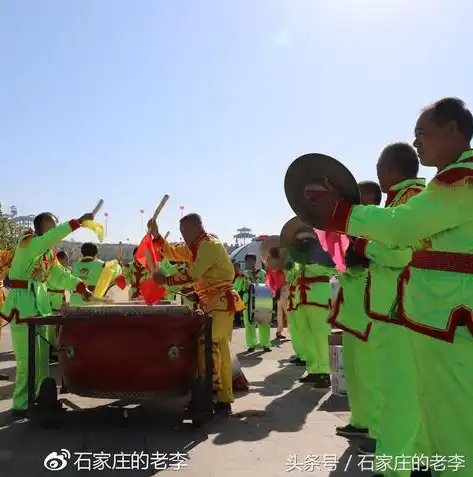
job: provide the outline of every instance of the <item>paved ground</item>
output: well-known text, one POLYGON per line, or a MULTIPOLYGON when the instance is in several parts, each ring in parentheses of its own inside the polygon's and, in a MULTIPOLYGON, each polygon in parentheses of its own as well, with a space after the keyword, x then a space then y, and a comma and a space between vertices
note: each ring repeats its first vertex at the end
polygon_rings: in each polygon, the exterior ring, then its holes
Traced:
MULTIPOLYGON (((0 386, 0 476, 5 477, 33 477, 52 474, 42 464, 49 453, 65 449, 64 456, 72 455, 69 464, 57 475, 70 476, 77 475, 80 467, 85 470, 92 465, 103 475, 115 475, 118 470, 122 476, 153 476, 160 472, 176 472, 180 461, 183 475, 199 477, 240 477, 257 475, 276 477, 290 473, 326 477, 372 475, 368 470, 361 473, 360 462, 344 439, 334 436, 335 426, 345 423, 348 416, 346 400, 296 383, 303 371, 288 362, 291 351, 290 341, 277 344, 270 354, 245 356, 242 330, 236 330, 233 345, 251 385, 250 393, 238 396, 234 406, 235 414, 232 418, 219 418, 208 424, 203 431, 178 422, 177 414, 168 409, 165 413, 151 414, 142 410, 130 411, 128 418, 123 417, 123 412, 102 407, 106 403, 102 401, 66 396, 82 408, 93 408, 83 412, 71 412, 61 429, 42 429, 26 422, 11 423, 7 411, 11 406, 12 382, 0 386), (182 454, 189 459, 183 462, 182 454)), ((0 366, 13 379, 15 368, 7 326, 4 331, 1 343, 0 366)))

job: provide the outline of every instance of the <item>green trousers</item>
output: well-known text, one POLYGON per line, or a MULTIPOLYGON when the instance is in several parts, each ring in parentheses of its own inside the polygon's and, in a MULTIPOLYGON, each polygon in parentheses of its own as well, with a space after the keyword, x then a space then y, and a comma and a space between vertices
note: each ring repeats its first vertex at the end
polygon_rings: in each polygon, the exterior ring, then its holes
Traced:
POLYGON ((419 396, 422 404, 421 411, 421 422, 425 423, 428 448, 424 442, 424 448, 432 456, 444 456, 444 461, 437 459, 436 465, 430 460, 432 475, 436 477, 469 477, 473 475, 473 418, 470 411, 473 400, 473 381, 472 377, 473 361, 473 340, 465 326, 457 329, 454 343, 449 343, 411 332, 409 335, 416 365, 419 396))
POLYGON ((250 324, 248 318, 248 313, 246 308, 243 313, 243 317, 244 323, 246 344, 247 348, 255 348, 258 344, 264 347, 271 347, 270 338, 270 324, 250 324))
MULTIPOLYGON (((382 400, 379 413, 375 468, 376 472, 386 477, 410 477, 409 466, 394 465, 386 460, 386 455, 395 462, 396 456, 415 456, 428 455, 430 451, 426 441, 425 430, 422 419, 418 377, 413 353, 417 335, 403 326, 381 322, 373 322, 372 330, 369 338, 376 346, 377 351, 376 355, 379 366, 379 376, 382 400)), ((439 393, 441 388, 436 388, 439 393)))
POLYGON ((350 423, 353 427, 369 429, 370 435, 377 440, 378 436, 378 420, 382 399, 378 375, 378 367, 376 361, 375 348, 370 338, 367 342, 363 342, 354 336, 348 333, 343 333, 343 357, 345 380, 351 414, 350 423))
POLYGON ((331 332, 331 325, 327 322, 328 316, 328 310, 317 306, 299 305, 298 310, 298 324, 303 355, 304 355, 306 363, 306 371, 310 374, 330 374, 331 372, 329 361, 329 352, 328 337, 331 332))
MULTIPOLYGON (((28 330, 27 325, 11 322, 11 329, 12 343, 16 361, 16 371, 15 386, 13 394, 13 409, 18 410, 25 410, 27 407, 28 391, 27 384, 28 360, 28 330)), ((36 340, 36 392, 38 392, 42 382, 49 374, 49 356, 48 333, 47 326, 36 326, 37 333, 36 340)))
POLYGON ((301 341, 299 325, 299 319, 300 321, 298 310, 292 310, 288 312, 289 320, 289 329, 293 351, 296 356, 301 359, 305 361, 305 356, 303 352, 301 341))

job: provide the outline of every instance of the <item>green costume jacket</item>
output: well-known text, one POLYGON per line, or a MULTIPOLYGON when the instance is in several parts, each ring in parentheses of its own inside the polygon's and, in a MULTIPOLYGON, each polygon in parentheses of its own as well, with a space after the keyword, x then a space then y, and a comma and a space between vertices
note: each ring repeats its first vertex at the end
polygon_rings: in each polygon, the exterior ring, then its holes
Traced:
MULTIPOLYGON (((364 239, 358 239, 354 242, 357 253, 370 259, 370 266, 368 272, 364 296, 365 310, 368 318, 385 322, 390 321, 390 313, 397 296, 397 286, 399 275, 411 260, 413 251, 411 247, 400 248, 364 239)), ((386 202, 386 207, 397 207, 405 203, 425 189, 425 179, 412 179, 401 182, 390 189, 386 202)))
POLYGON ((331 302, 331 292, 330 279, 334 273, 333 269, 328 267, 316 264, 298 264, 298 276, 296 281, 295 300, 297 304, 296 309, 301 306, 313 306, 329 310, 331 302))
MULTIPOLYGON (((73 265, 72 270, 73 275, 77 276, 80 280, 86 283, 89 290, 93 292, 102 272, 105 262, 99 259, 92 257, 84 257, 79 261, 78 261, 73 265)), ((83 299, 81 295, 77 293, 72 293, 70 301, 70 304, 74 306, 84 306, 90 303, 83 299)))
MULTIPOLYGON (((55 257, 52 248, 73 231, 80 227, 80 222, 73 220, 61 224, 41 236, 31 235, 23 236, 20 240, 14 255, 9 272, 11 289, 8 295, 2 312, 7 316, 12 316, 13 311, 17 310, 21 318, 50 315, 52 311, 47 289, 46 283, 57 289, 72 290, 85 290, 85 284, 68 270, 61 266, 55 257)), ((16 326, 16 322, 12 322, 12 326, 16 326)))
MULTIPOLYGON (((363 341, 368 339, 371 329, 371 319, 389 321, 389 313, 396 299, 397 289, 397 281, 400 273, 408 264, 412 257, 412 247, 396 247, 360 238, 354 241, 354 249, 357 254, 370 260, 370 265, 368 269, 361 267, 350 267, 339 277, 340 291, 331 313, 330 322, 342 330, 355 336, 363 341), (348 299, 349 304, 343 308, 342 304, 348 299)), ((425 179, 413 179, 404 181, 392 187, 389 192, 386 203, 386 207, 396 207, 418 194, 425 188, 425 179)))
POLYGON ((65 289, 57 288, 54 287, 54 281, 50 277, 47 282, 47 288, 48 294, 50 301, 52 310, 57 311, 61 310, 65 302, 65 289))
POLYGON ((471 203, 473 199, 473 151, 466 151, 454 162, 438 173, 423 192, 402 205, 383 209, 375 206, 353 206, 343 201, 337 204, 332 218, 327 221, 326 227, 341 233, 373 240, 394 247, 410 247, 415 250, 410 264, 401 274, 398 287, 396 317, 402 324, 416 332, 452 343, 458 335, 465 336, 473 335, 473 296, 470 292, 473 286, 473 222, 471 214, 471 203))

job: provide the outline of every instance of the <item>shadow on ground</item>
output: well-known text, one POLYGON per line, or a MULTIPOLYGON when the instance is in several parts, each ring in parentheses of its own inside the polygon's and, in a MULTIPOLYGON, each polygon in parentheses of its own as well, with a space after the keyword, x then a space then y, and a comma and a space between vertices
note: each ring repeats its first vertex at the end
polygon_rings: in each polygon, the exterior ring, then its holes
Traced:
POLYGON ((12 422, 9 413, 0 414, 0 475, 4 477, 25 475, 32 476, 50 475, 51 471, 44 467, 44 459, 52 452, 58 452, 60 456, 53 460, 58 464, 64 459, 70 456, 67 466, 61 472, 61 476, 70 476, 83 475, 84 471, 95 471, 107 476, 116 475, 116 471, 120 470, 120 475, 129 476, 150 476, 167 469, 179 470, 187 467, 189 459, 188 453, 207 438, 207 434, 183 422, 178 414, 160 413, 139 407, 128 409, 126 418, 122 408, 104 406, 81 411, 66 412, 60 426, 46 427, 37 422, 21 421, 12 422))
POLYGON ((300 373, 295 366, 282 366, 281 369, 270 375, 262 382, 252 382, 250 392, 258 392, 265 396, 279 396, 274 399, 262 410, 249 410, 237 413, 230 418, 232 426, 226 426, 220 421, 215 421, 209 425, 209 433, 217 435, 212 442, 217 445, 225 445, 238 441, 257 441, 267 438, 271 432, 291 433, 301 430, 305 423, 308 415, 316 408, 321 398, 325 395, 326 391, 319 391, 309 386, 299 386, 285 393, 288 390, 292 388, 300 373))

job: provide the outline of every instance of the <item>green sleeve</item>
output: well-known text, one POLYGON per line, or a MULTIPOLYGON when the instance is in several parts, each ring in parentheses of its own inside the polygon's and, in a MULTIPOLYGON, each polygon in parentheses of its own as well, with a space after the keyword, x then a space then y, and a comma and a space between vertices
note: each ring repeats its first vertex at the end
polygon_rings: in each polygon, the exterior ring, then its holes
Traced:
POLYGON ((407 247, 405 248, 395 248, 376 242, 371 241, 367 244, 365 253, 367 258, 373 261, 380 266, 392 268, 403 268, 408 265, 412 258, 412 249, 407 247))
POLYGON ((125 278, 125 281, 127 285, 130 285, 132 280, 131 271, 131 267, 129 266, 124 266, 123 269, 123 274, 125 278))
POLYGON ((69 270, 65 268, 59 263, 54 263, 49 271, 48 284, 51 288, 62 290, 69 290, 74 291, 79 283, 81 283, 80 279, 74 275, 69 270))
POLYGON ((260 273, 260 278, 259 276, 260 283, 265 283, 266 273, 266 271, 265 270, 261 270, 260 273))
POLYGON ((422 240, 449 229, 457 227, 463 223, 471 221, 471 204, 473 197, 473 189, 467 186, 441 186, 436 185, 428 188, 422 193, 412 198, 405 204, 391 208, 381 208, 377 206, 353 206, 348 214, 348 235, 366 238, 389 245, 403 247, 414 246, 422 240))
POLYGON ((31 258, 35 258, 43 255, 46 251, 59 243, 73 231, 78 228, 79 223, 75 221, 69 221, 61 224, 40 236, 33 236, 28 243, 24 245, 28 255, 31 258))

